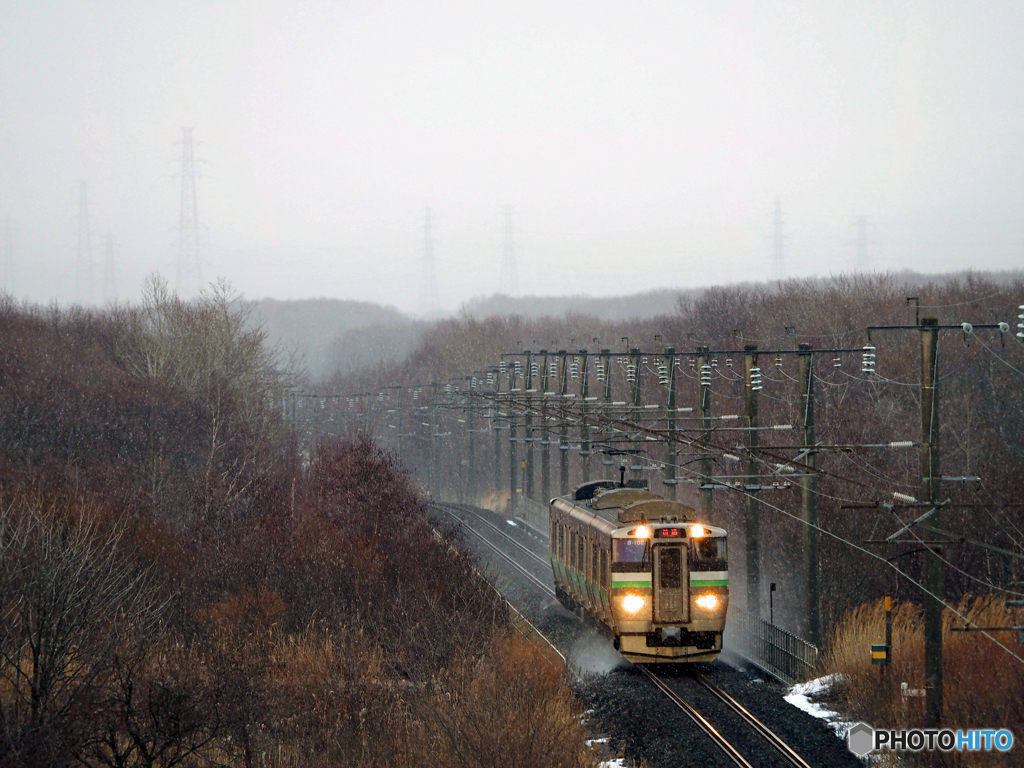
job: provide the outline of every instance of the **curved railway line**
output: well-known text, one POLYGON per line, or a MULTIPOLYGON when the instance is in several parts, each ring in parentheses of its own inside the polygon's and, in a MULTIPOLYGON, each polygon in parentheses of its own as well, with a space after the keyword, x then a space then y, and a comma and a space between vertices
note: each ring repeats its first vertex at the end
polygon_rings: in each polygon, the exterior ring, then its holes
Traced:
MULTIPOLYGON (((522 564, 483 533, 470 526, 467 517, 472 517, 494 532, 505 542, 546 568, 550 567, 549 561, 516 540, 500 527, 467 506, 448 503, 433 503, 435 507, 462 523, 466 531, 548 596, 555 597, 554 588, 526 568, 522 564)), ((645 665, 635 665, 661 693, 687 715, 713 742, 726 755, 733 765, 749 768, 755 767, 721 731, 667 682, 645 665)), ((812 767, 776 734, 735 699, 700 673, 694 673, 693 678, 698 684, 730 709, 755 733, 770 744, 788 765, 798 768, 812 767)), ((534 627, 535 631, 564 659, 566 658, 545 635, 534 627)))

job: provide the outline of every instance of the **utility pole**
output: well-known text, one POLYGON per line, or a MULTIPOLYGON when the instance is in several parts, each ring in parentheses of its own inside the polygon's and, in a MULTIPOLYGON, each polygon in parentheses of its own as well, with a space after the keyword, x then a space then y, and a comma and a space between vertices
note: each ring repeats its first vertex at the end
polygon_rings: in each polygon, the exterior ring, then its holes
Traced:
POLYGON ((559 350, 559 356, 561 368, 560 372, 559 407, 560 426, 559 441, 560 469, 560 496, 566 497, 569 493, 569 449, 568 424, 566 416, 566 399, 568 392, 569 373, 568 368, 568 356, 566 350, 559 350))
POLYGON ((759 589, 760 579, 760 531, 758 490, 759 486, 759 468, 757 458, 757 451, 759 446, 758 423, 758 400, 757 393, 761 387, 760 370, 757 366, 757 347, 753 345, 746 345, 744 355, 745 385, 745 403, 746 423, 748 434, 748 454, 746 460, 747 489, 746 504, 746 554, 747 576, 747 617, 757 619, 761 618, 759 589))
MULTIPOLYGON (((600 353, 602 368, 599 379, 603 376, 603 404, 606 423, 607 447, 612 448, 615 430, 610 415, 612 399, 611 364, 611 354, 609 349, 605 348, 600 353)), ((607 452, 603 457, 602 462, 605 468, 605 479, 616 479, 614 467, 615 463, 607 452)))
POLYGON ((517 497, 521 490, 518 481, 519 471, 517 453, 518 428, 514 405, 514 392, 516 392, 516 366, 513 360, 509 365, 509 391, 510 395, 509 408, 509 483, 510 495, 509 516, 514 515, 518 505, 517 497))
POLYGON ((432 211, 429 205, 424 210, 423 270, 421 286, 421 310, 424 314, 431 315, 439 312, 439 299, 435 271, 432 232, 432 211))
POLYGON ((527 406, 525 418, 525 438, 526 442, 525 453, 525 495, 532 500, 536 502, 534 476, 534 449, 535 433, 533 425, 533 395, 535 394, 534 377, 536 363, 533 360, 533 352, 526 352, 525 401, 527 406))
POLYGON ((780 198, 776 197, 774 207, 773 255, 772 264, 772 280, 781 281, 786 279, 784 244, 783 223, 781 204, 780 198))
POLYGON ((192 128, 184 126, 182 144, 181 190, 179 225, 179 251, 177 271, 177 290, 180 296, 188 297, 197 292, 202 284, 202 276, 199 246, 199 229, 197 209, 196 178, 192 128))
POLYGON ((591 454, 590 429, 588 422, 589 379, 588 352, 585 348, 578 351, 581 359, 581 396, 582 400, 581 411, 581 424, 580 431, 581 447, 580 456, 581 482, 585 483, 590 481, 589 461, 591 454))
MULTIPOLYGON (((921 318, 922 369, 921 421, 922 435, 922 460, 921 464, 922 502, 934 506, 935 511, 931 517, 931 527, 941 529, 940 488, 941 474, 940 467, 939 406, 937 366, 938 320, 934 318, 921 318)), ((941 724, 943 713, 943 697, 942 620, 944 589, 939 545, 923 553, 924 619, 926 699, 926 726, 935 728, 941 724)))
POLYGON ((105 249, 104 272, 104 298, 106 302, 116 301, 117 297, 115 273, 114 246, 113 237, 109 228, 106 234, 105 249))
POLYGON ((431 427, 430 454, 431 470, 431 491, 435 499, 440 498, 439 459, 439 433, 437 391, 438 387, 438 383, 431 383, 432 392, 431 413, 430 423, 431 427))
POLYGON ((510 296, 516 296, 518 292, 518 286, 515 254, 514 231, 514 224, 513 220, 514 210, 512 206, 508 205, 503 207, 504 225, 504 231, 502 251, 501 279, 500 290, 510 296))
POLYGON ((814 470, 816 462, 814 413, 813 356, 810 343, 799 343, 798 350, 799 379, 801 388, 800 401, 801 413, 800 422, 804 449, 801 460, 807 466, 801 479, 801 497, 802 517, 805 524, 803 538, 803 559, 805 590, 805 610, 807 639, 814 646, 821 648, 820 617, 819 545, 819 532, 817 526, 817 474, 814 470))
POLYGON ((399 462, 404 463, 404 453, 403 449, 404 445, 403 422, 403 393, 404 387, 400 385, 397 386, 398 396, 397 411, 398 415, 397 436, 397 447, 399 462))
POLYGON ((499 395, 501 388, 501 368, 499 367, 491 370, 494 385, 491 413, 491 424, 494 435, 494 482, 493 486, 495 495, 500 498, 501 488, 501 459, 502 455, 500 433, 500 421, 499 395))
POLYGON ((676 420, 676 391, 674 370, 675 366, 675 348, 669 347, 665 349, 664 360, 666 371, 661 377, 661 382, 667 389, 667 436, 665 450, 665 477, 664 483, 667 487, 667 497, 675 501, 677 481, 676 472, 678 451, 675 438, 676 420))
POLYGON ((76 299, 84 304, 91 305, 94 301, 93 268, 91 246, 91 234, 89 220, 87 182, 82 181, 80 187, 79 212, 79 222, 76 269, 76 299))
POLYGON ((701 513, 705 520, 710 519, 713 498, 712 481, 712 463, 710 453, 710 441, 712 428, 711 415, 711 368, 707 346, 698 347, 696 362, 699 378, 699 384, 701 419, 701 432, 702 454, 700 462, 701 472, 701 513))
POLYGON ((634 462, 631 466, 632 478, 638 480, 642 478, 644 441, 642 432, 639 428, 643 417, 642 408, 642 379, 641 356, 639 348, 632 348, 627 366, 627 379, 631 386, 632 421, 637 425, 634 435, 633 446, 635 453, 634 462))
POLYGON ((542 502, 546 503, 551 498, 550 477, 550 436, 548 426, 549 365, 549 356, 547 350, 539 350, 542 356, 541 389, 541 486, 542 502))
POLYGON ((465 399, 467 406, 466 430, 468 438, 468 468, 467 489, 468 503, 476 505, 477 495, 476 458, 475 441, 475 414, 476 406, 474 395, 477 385, 477 380, 474 375, 470 380, 470 395, 465 399))

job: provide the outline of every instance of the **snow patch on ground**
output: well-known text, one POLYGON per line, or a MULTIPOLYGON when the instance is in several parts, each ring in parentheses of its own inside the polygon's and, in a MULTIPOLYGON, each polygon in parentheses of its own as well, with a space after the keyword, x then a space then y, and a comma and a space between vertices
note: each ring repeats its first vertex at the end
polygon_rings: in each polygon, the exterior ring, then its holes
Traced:
POLYGON ((840 680, 841 676, 833 674, 792 686, 784 697, 788 703, 814 717, 824 720, 835 732, 839 738, 845 740, 847 732, 855 723, 844 720, 841 714, 831 710, 821 704, 811 700, 811 697, 820 697, 827 693, 833 684, 840 680))
POLYGON ((518 524, 512 520, 506 520, 507 524, 513 527, 518 527, 518 524))

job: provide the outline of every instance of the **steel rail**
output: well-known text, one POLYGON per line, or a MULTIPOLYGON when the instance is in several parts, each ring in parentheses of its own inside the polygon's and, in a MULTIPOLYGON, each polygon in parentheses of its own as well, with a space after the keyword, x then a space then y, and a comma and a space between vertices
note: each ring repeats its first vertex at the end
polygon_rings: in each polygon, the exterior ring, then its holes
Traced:
MULTIPOLYGON (((555 590, 525 568, 512 557, 503 551, 482 533, 467 525, 466 530, 475 536, 510 565, 525 576, 549 596, 555 597, 555 590)), ((464 523, 464 520, 457 514, 458 508, 453 505, 441 503, 434 503, 434 506, 444 511, 464 523)))
POLYGON ((737 714, 755 731, 770 743, 790 764, 799 768, 811 768, 811 766, 786 743, 745 708, 735 699, 699 673, 695 673, 695 678, 698 683, 728 706, 737 714))
MULTIPOLYGON (((525 622, 536 635, 545 641, 550 648, 561 658, 564 664, 569 665, 566 657, 558 648, 551 639, 547 636, 502 594, 481 574, 474 568, 474 572, 488 583, 504 602, 521 620, 525 622)), ((501 551, 480 533, 467 526, 467 528, 491 548, 538 585, 544 591, 554 597, 554 592, 545 584, 527 572, 517 563, 507 555, 501 551)), ((451 510, 442 508, 452 506, 444 503, 435 503, 431 505, 451 514, 451 510)), ((440 534, 435 530, 436 536, 440 534)))
POLYGON ((665 682, 646 667, 636 665, 667 698, 678 707, 700 727, 730 759, 734 764, 743 768, 755 768, 706 718, 674 691, 665 682))
POLYGON ((500 526, 496 525, 477 512, 471 509, 466 509, 454 504, 447 504, 460 511, 473 516, 482 523, 492 529, 510 543, 530 557, 548 568, 552 567, 549 559, 541 556, 531 550, 526 546, 513 538, 504 530, 500 526))

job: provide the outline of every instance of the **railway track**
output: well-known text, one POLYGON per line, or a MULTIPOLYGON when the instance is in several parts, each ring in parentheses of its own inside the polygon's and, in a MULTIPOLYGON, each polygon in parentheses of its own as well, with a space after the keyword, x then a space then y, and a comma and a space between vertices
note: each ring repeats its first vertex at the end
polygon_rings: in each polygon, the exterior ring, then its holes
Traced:
POLYGON ((700 673, 696 673, 695 678, 700 685, 725 704, 744 720, 748 725, 771 745, 789 764, 798 768, 812 768, 809 764, 776 734, 759 720, 735 699, 700 673))
MULTIPOLYGON (((798 768, 812 768, 809 764, 776 734, 759 720, 735 699, 698 672, 692 677, 698 684, 737 714, 752 731, 771 745, 786 764, 798 768)), ((698 710, 652 670, 646 667, 640 667, 640 671, 674 704, 699 726, 725 754, 732 764, 746 768, 754 768, 752 764, 735 745, 698 710)))
MULTIPOLYGON (((555 598, 555 589, 549 584, 524 567, 521 563, 495 544, 486 535, 466 524, 464 530, 476 538, 511 567, 524 576, 547 595, 555 598)), ((495 531, 507 541, 546 567, 550 568, 550 563, 534 553, 478 514, 452 504, 442 504, 437 503, 433 505, 461 522, 466 522, 463 515, 470 515, 484 523, 495 531)))
MULTIPOLYGON (((469 524, 470 518, 497 534, 501 540, 547 569, 551 566, 548 561, 511 536, 503 529, 475 511, 459 505, 435 502, 434 506, 464 524, 464 529, 487 548, 546 594, 553 597, 556 593, 551 586, 526 568, 514 557, 497 545, 486 535, 469 524)), ((731 764, 745 768, 754 768, 754 764, 705 716, 667 682, 648 667, 635 665, 654 686, 700 728, 725 755, 731 764)), ((772 747, 786 764, 798 768, 812 767, 776 734, 734 698, 700 673, 694 673, 692 680, 736 714, 748 728, 772 747)), ((550 640, 537 631, 554 648, 550 640)))
MULTIPOLYGON (((516 570, 525 576, 536 586, 554 598, 554 590, 541 580, 521 566, 517 561, 499 548, 485 536, 468 525, 464 528, 516 570)), ((509 601, 502 596, 507 606, 540 638, 562 659, 563 663, 568 663, 566 657, 550 639, 518 609, 509 601)), ((460 512, 466 512, 455 505, 444 503, 434 503, 432 506, 461 521, 460 512)), ((504 535, 498 527, 491 525, 497 530, 504 535)))

